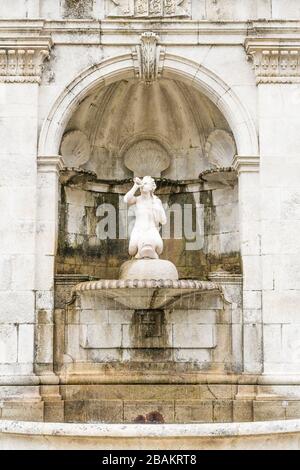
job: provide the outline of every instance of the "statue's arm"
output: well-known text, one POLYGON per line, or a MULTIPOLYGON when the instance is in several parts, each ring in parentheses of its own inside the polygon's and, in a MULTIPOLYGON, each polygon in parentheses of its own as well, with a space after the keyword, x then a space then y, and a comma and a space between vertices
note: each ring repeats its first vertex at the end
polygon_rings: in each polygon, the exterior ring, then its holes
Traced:
POLYGON ((129 205, 132 205, 136 203, 136 199, 135 194, 141 184, 140 180, 137 178, 135 178, 133 187, 128 191, 124 197, 124 202, 129 205))

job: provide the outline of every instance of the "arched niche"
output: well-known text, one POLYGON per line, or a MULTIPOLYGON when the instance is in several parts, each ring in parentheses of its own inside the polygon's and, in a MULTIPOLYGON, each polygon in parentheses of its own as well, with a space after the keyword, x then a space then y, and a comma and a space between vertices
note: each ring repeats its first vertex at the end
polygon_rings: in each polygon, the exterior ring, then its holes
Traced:
MULTIPOLYGON (((195 63, 182 58, 166 54, 162 78, 149 87, 136 79, 131 55, 126 54, 105 61, 83 72, 65 91, 57 100, 41 131, 39 150, 41 156, 57 155, 62 149, 65 139, 72 135, 78 139, 78 146, 69 142, 69 148, 80 149, 79 168, 88 179, 72 179, 80 185, 70 184, 62 194, 56 272, 110 278, 117 278, 119 267, 127 258, 127 240, 123 238, 103 240, 97 231, 99 218, 104 215, 97 208, 103 204, 114 206, 118 216, 122 208, 122 197, 128 187, 124 181, 131 179, 137 172, 125 162, 126 153, 139 144, 148 142, 153 155, 159 147, 169 164, 160 168, 161 176, 174 184, 162 191, 164 202, 171 204, 203 206, 203 238, 201 246, 195 244, 191 250, 185 250, 186 239, 179 240, 172 230, 165 242, 164 257, 170 259, 179 269, 180 277, 207 278, 210 272, 221 269, 236 273, 240 271, 237 183, 231 182, 214 181, 213 177, 203 179, 198 176, 216 169, 216 161, 210 161, 210 155, 218 156, 217 166, 222 166, 222 151, 227 166, 235 153, 252 155, 257 153, 257 140, 254 126, 246 110, 232 90, 211 72, 195 63), (182 188, 180 180, 188 181, 189 187, 182 188), (82 149, 90 154, 82 159, 82 149), (123 185, 111 186, 118 179, 123 185), (227 135, 225 146, 217 140, 224 139, 227 135)), ((119 229, 118 221, 112 231, 119 229)))

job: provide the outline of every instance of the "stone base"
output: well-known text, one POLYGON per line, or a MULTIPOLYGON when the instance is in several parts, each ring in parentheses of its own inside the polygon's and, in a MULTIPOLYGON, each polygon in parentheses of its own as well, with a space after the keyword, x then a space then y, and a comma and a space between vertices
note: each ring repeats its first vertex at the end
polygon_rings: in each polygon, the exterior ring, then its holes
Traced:
MULTIPOLYGON (((250 397, 248 385, 222 384, 199 384, 195 385, 175 384, 144 384, 140 383, 124 384, 102 384, 89 385, 81 384, 60 386, 61 400, 27 401, 21 397, 17 400, 5 400, 0 409, 0 419, 7 420, 83 423, 122 423, 126 424, 135 423, 145 424, 158 423, 173 424, 214 423, 231 423, 300 419, 300 407, 299 386, 285 387, 294 398, 288 396, 284 399, 279 395, 282 391, 282 387, 272 387, 274 393, 278 392, 277 397, 266 394, 267 388, 262 386, 250 397), (259 398, 264 395, 264 399, 259 398)), ((54 393, 57 389, 53 385, 54 393)), ((255 390, 256 386, 250 386, 255 390)))
POLYGON ((178 273, 176 268, 174 264, 169 261, 160 259, 141 259, 137 260, 131 260, 126 262, 121 266, 119 278, 122 280, 178 280, 178 273))
POLYGON ((26 423, 15 421, 6 421, 0 422, 0 450, 8 449, 21 450, 108 450, 143 450, 147 449, 168 450, 245 450, 295 450, 300 448, 300 419, 291 421, 280 421, 255 423, 199 424, 155 425, 93 424, 26 423))

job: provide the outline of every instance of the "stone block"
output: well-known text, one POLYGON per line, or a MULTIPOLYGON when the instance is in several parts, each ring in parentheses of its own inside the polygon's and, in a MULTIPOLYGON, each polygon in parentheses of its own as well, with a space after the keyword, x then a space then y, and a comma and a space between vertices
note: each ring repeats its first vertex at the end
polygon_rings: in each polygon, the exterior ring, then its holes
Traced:
POLYGON ((44 406, 44 402, 24 401, 21 400, 17 402, 9 401, 3 402, 2 413, 2 419, 7 420, 33 421, 43 421, 44 406))
POLYGON ((121 310, 108 310, 108 322, 112 324, 116 323, 117 324, 129 324, 132 322, 134 311, 132 310, 125 310, 121 308, 119 309, 121 310))
POLYGON ((282 356, 282 325, 279 324, 275 325, 264 325, 264 360, 267 362, 275 362, 280 363, 282 356))
POLYGON ((122 326, 117 324, 105 324, 101 325, 98 325, 96 329, 94 325, 81 325, 81 336, 80 343, 81 347, 86 348, 98 348, 105 349, 118 348, 122 346, 122 326))
POLYGON ((258 373, 261 371, 263 362, 262 341, 262 324, 245 324, 244 327, 244 351, 245 371, 252 373, 258 373))
MULTIPOLYGON (((66 354, 72 358, 72 360, 75 360, 81 358, 82 360, 82 356, 81 352, 86 353, 86 351, 82 350, 80 346, 81 346, 81 328, 79 325, 75 324, 73 325, 68 325, 66 329, 66 354)), ((85 338, 85 336, 82 337, 85 338)), ((81 327, 84 328, 86 327, 81 327)))
POLYGON ((27 324, 25 325, 19 325, 18 332, 18 362, 23 363, 33 363, 34 349, 34 324, 27 324))
POLYGON ((10 400, 11 401, 20 401, 21 398, 25 399, 25 401, 30 400, 36 400, 40 398, 39 387, 35 386, 22 386, 16 385, 6 386, 0 385, 0 401, 10 400))
POLYGON ((1 255, 0 262, 0 290, 10 290, 12 279, 12 272, 13 274, 12 267, 12 263, 13 259, 12 257, 8 255, 4 256, 1 255))
POLYGON ((249 422, 253 421, 253 401, 251 400, 243 400, 237 401, 236 399, 233 403, 233 421, 236 422, 249 422))
POLYGON ((200 423, 202 422, 207 423, 213 421, 213 406, 212 401, 191 400, 186 400, 182 401, 175 401, 175 422, 180 423, 200 423))
POLYGON ((215 324, 216 318, 216 310, 199 310, 193 309, 185 310, 175 309, 168 312, 168 316, 167 321, 171 323, 178 324, 186 323, 195 324, 215 324))
POLYGON ((262 305, 262 296, 261 291, 250 291, 244 290, 243 295, 243 308, 246 309, 257 309, 257 310, 261 309, 262 305))
POLYGON ((53 289, 54 283, 54 270, 55 256, 38 256, 39 262, 35 265, 36 285, 36 289, 40 291, 45 291, 53 289))
POLYGON ((296 0, 272 0, 272 19, 276 20, 280 20, 283 18, 299 19, 300 17, 300 6, 298 1, 296 0))
POLYGON ((220 401, 221 402, 231 400, 233 399, 236 393, 236 390, 237 386, 235 385, 212 384, 211 384, 207 386, 208 390, 209 390, 211 399, 215 399, 220 401))
POLYGON ((30 291, 19 292, 7 291, 8 292, 0 291, 0 300, 1 310, 0 323, 33 323, 35 315, 34 298, 34 292, 30 291))
POLYGON ((211 352, 210 350, 202 349, 185 349, 179 348, 181 349, 174 349, 173 353, 174 355, 174 360, 177 362, 198 363, 199 365, 201 362, 204 368, 208 368, 211 362, 211 352))
POLYGON ((122 359, 122 352, 124 352, 119 349, 115 348, 116 349, 91 349, 87 350, 87 356, 88 360, 93 362, 100 363, 106 362, 108 363, 112 362, 121 361, 122 359))
MULTIPOLYGON (((109 315, 107 310, 89 309, 90 310, 81 309, 80 312, 80 323, 83 324, 94 324, 96 329, 97 327, 96 325, 108 324, 108 315, 109 315)), ((120 323, 122 322, 118 322, 116 323, 120 323)))
POLYGON ((36 339, 37 343, 36 350, 36 362, 42 364, 51 363, 53 359, 53 325, 42 324, 36 326, 36 339))
POLYGON ((287 402, 286 411, 286 419, 300 419, 300 401, 289 401, 287 402))
POLYGON ((189 349, 194 348, 198 349, 213 348, 216 346, 215 329, 213 325, 190 324, 187 323, 183 324, 173 324, 173 348, 185 348, 189 349))
POLYGON ((61 399, 61 401, 48 401, 44 402, 44 421, 47 422, 60 422, 60 423, 64 422, 64 403, 61 399))
POLYGON ((282 354, 281 359, 283 362, 287 362, 291 363, 300 364, 300 325, 291 324, 289 325, 282 325, 282 354))
POLYGON ((300 296, 300 292, 296 290, 274 290, 270 291, 263 291, 263 317, 265 323, 276 324, 300 324, 299 310, 300 296))
POLYGON ((35 255, 24 255, 20 254, 12 257, 12 271, 11 286, 11 290, 16 291, 31 291, 36 288, 35 283, 35 255))
POLYGON ((163 422, 168 423, 174 423, 174 401, 165 400, 156 401, 158 400, 150 401, 137 400, 139 401, 124 401, 124 421, 128 423, 133 423, 138 416, 142 416, 146 417, 149 413, 158 413, 161 415, 163 422))
POLYGON ((54 294, 53 290, 49 290, 43 291, 45 290, 41 291, 37 291, 36 294, 36 309, 39 310, 52 310, 54 307, 54 294))
POLYGON ((213 352, 213 360, 215 363, 219 363, 220 367, 226 367, 225 364, 231 363, 232 359, 232 350, 231 352, 232 347, 231 343, 232 331, 232 327, 227 324, 216 324, 216 333, 217 343, 216 348, 213 352))
POLYGON ((226 189, 220 188, 213 190, 212 194, 213 198, 213 205, 218 206, 222 206, 227 204, 238 203, 238 187, 236 185, 234 188, 226 189))
POLYGON ((262 323, 262 311, 254 308, 253 309, 249 308, 243 310, 244 325, 245 324, 251 324, 258 323, 262 323))
POLYGON ((232 401, 215 401, 213 404, 213 421, 218 423, 227 422, 232 422, 233 412, 233 405, 232 401))
POLYGON ((256 221, 250 221, 247 225, 246 220, 240 228, 240 232, 241 254, 244 256, 251 256, 260 254, 261 245, 260 222, 256 221))
POLYGON ((17 363, 17 343, 18 345, 17 336, 17 327, 14 325, 0 325, 0 363, 5 364, 17 363))
POLYGON ((67 400, 65 403, 65 422, 81 422, 85 423, 94 422, 98 422, 119 423, 123 421, 123 404, 121 400, 67 400))
POLYGON ((253 401, 253 421, 269 421, 285 419, 285 412, 286 406, 285 402, 277 401, 271 402, 273 401, 253 401))
POLYGON ((243 280, 244 289, 249 291, 254 290, 252 291, 257 291, 261 290, 261 261, 259 256, 243 256, 243 262, 244 282, 243 280))
POLYGON ((281 219, 293 221, 300 220, 300 194, 299 190, 295 189, 282 189, 280 193, 281 197, 281 210, 280 217, 281 219))

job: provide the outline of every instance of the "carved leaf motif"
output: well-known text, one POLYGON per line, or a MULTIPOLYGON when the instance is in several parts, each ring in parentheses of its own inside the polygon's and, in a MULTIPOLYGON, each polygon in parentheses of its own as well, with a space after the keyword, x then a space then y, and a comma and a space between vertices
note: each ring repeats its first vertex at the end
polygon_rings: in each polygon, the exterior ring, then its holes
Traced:
POLYGON ((179 5, 178 1, 174 0, 164 0, 164 11, 166 15, 175 15, 176 13, 176 9, 178 3, 179 5))
POLYGON ((148 0, 136 0, 136 13, 139 15, 144 15, 144 16, 148 15, 148 0))
POLYGON ((162 4, 161 0, 149 0, 149 15, 158 16, 163 14, 162 8, 162 4))

